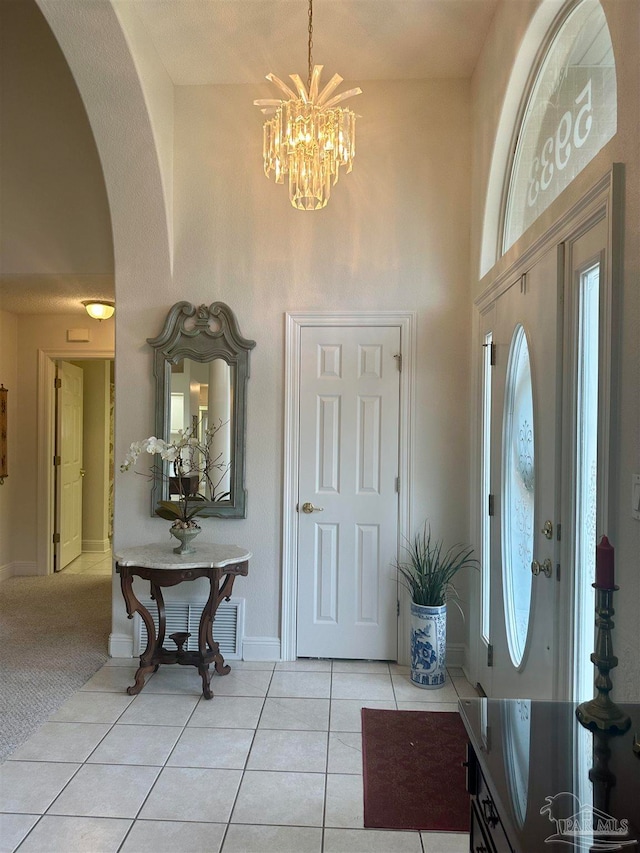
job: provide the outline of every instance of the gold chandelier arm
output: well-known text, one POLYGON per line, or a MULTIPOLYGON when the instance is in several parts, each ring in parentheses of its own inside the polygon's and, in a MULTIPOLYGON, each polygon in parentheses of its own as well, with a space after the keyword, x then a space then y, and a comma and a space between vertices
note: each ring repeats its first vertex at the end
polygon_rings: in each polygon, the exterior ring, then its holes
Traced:
POLYGON ((357 87, 336 96, 330 100, 325 103, 324 106, 327 109, 331 108, 335 106, 344 100, 354 96, 362 93, 362 90, 358 87, 357 87))
POLYGON ((326 100, 343 80, 343 78, 336 72, 321 92, 316 102, 318 106, 322 106, 326 100))
POLYGON ((318 95, 318 91, 321 74, 324 66, 322 65, 315 65, 311 76, 311 80, 309 88, 309 101, 312 103, 316 103, 318 95))
POLYGON ((296 94, 279 78, 270 72, 266 77, 266 79, 278 86, 285 95, 287 99, 296 99, 296 94))
POLYGON ((309 103, 310 99, 307 93, 306 87, 304 83, 298 74, 291 74, 290 77, 294 83, 298 92, 299 96, 304 103, 309 103))

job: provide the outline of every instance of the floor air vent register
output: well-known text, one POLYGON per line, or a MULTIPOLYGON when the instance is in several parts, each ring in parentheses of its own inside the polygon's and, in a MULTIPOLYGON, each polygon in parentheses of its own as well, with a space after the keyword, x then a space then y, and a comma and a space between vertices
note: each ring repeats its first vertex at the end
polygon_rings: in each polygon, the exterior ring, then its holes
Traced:
MULTIPOLYGON (((244 599, 232 597, 228 602, 224 601, 219 605, 213 626, 213 639, 219 643, 221 653, 225 659, 242 659, 242 642, 244 630, 244 599)), ((201 614, 207 599, 165 601, 166 631, 165 648, 172 648, 172 641, 168 639, 173 632, 187 632, 191 634, 185 647, 188 650, 197 650, 198 628, 201 614)), ((146 646, 147 638, 146 626, 140 617, 136 612, 135 624, 134 656, 140 655, 146 646)), ((158 625, 156 604, 150 597, 144 598, 140 597, 140 601, 152 614, 157 631, 158 625)))

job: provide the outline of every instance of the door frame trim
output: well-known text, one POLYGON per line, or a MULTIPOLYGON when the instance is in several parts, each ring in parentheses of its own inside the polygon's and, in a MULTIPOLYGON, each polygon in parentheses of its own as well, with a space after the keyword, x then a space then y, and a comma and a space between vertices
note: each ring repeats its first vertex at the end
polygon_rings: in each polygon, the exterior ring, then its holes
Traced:
POLYGON ((37 349, 37 431, 36 435, 37 455, 36 480, 36 543, 37 575, 53 574, 53 535, 55 521, 53 517, 54 495, 54 476, 53 467, 55 415, 54 395, 55 363, 57 359, 75 360, 104 359, 115 359, 114 349, 95 349, 78 351, 74 349, 59 348, 54 350, 46 349, 37 349))
MULTIPOLYGON (((285 317, 285 373, 283 531, 281 626, 281 660, 295 660, 297 655, 297 570, 298 530, 296 504, 300 461, 299 454, 299 415, 301 378, 300 365, 302 329, 306 327, 384 327, 392 326, 400 329, 402 368, 400 375, 399 426, 399 463, 398 546, 409 537, 411 480, 413 449, 413 400, 415 395, 416 331, 416 311, 375 311, 341 312, 314 311, 310 312, 286 312, 285 317)), ((407 620, 405 608, 401 607, 398 622, 398 661, 408 660, 408 632, 405 628, 407 620)))

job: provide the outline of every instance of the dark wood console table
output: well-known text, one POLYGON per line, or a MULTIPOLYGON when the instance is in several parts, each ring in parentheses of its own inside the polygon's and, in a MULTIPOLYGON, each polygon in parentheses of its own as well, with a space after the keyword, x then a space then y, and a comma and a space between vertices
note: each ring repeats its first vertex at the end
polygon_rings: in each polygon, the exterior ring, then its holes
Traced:
POLYGON ((459 709, 469 739, 467 779, 471 802, 470 850, 474 853, 592 853, 599 851, 638 853, 640 849, 640 757, 636 740, 640 735, 640 704, 621 705, 632 720, 631 729, 622 735, 592 734, 575 719, 575 703, 530 700, 482 699, 460 699, 459 709))
POLYGON ((140 657, 140 664, 135 676, 135 684, 127 688, 127 694, 136 695, 144 686, 146 675, 157 670, 160 664, 176 664, 196 666, 201 677, 204 699, 211 699, 213 695, 210 686, 211 673, 208 665, 214 663, 217 675, 227 675, 231 667, 225 664, 217 642, 213 638, 213 621, 220 602, 230 597, 236 575, 248 575, 248 562, 252 554, 244 548, 233 545, 199 543, 195 555, 176 555, 169 544, 161 545, 154 544, 123 549, 116 554, 116 571, 121 577, 121 585, 129 620, 138 612, 143 620, 147 631, 147 645, 140 657), (165 609, 162 588, 175 586, 185 581, 191 581, 201 577, 208 578, 210 586, 209 596, 202 613, 199 625, 197 652, 182 648, 190 635, 185 632, 174 633, 170 637, 176 644, 176 650, 164 648, 166 624, 165 609), (151 596, 155 601, 158 609, 158 632, 151 614, 135 595, 132 583, 135 576, 150 582, 151 596))

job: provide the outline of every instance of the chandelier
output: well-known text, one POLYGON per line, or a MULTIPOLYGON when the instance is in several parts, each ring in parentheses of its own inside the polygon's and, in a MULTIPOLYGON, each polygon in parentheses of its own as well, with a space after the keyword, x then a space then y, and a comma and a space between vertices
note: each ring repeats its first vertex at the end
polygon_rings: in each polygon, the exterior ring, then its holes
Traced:
POLYGON ((307 87, 298 74, 289 75, 295 86, 295 92, 271 72, 266 78, 280 89, 286 99, 261 99, 253 101, 267 117, 263 129, 263 151, 265 175, 269 178, 273 171, 276 183, 282 184, 288 174, 290 202, 296 209, 315 210, 325 207, 329 199, 332 185, 337 184, 341 166, 350 172, 355 154, 355 129, 356 115, 350 109, 337 106, 343 101, 362 92, 359 87, 331 97, 344 78, 336 73, 320 92, 320 78, 324 65, 313 65, 312 51, 313 41, 313 0, 309 0, 308 49, 308 72, 307 87))

